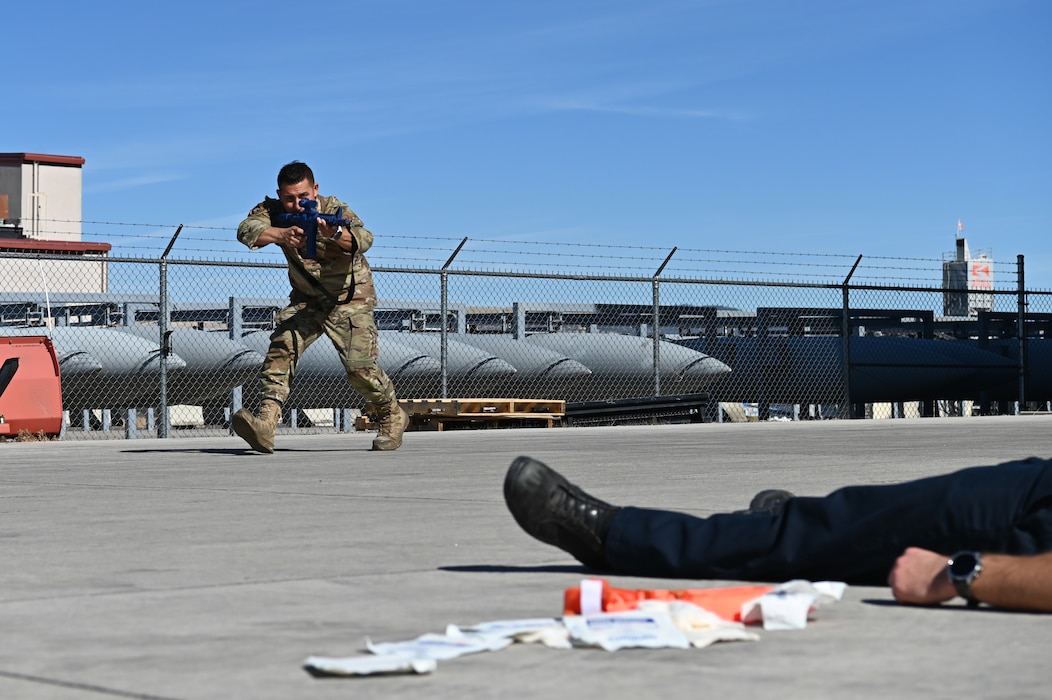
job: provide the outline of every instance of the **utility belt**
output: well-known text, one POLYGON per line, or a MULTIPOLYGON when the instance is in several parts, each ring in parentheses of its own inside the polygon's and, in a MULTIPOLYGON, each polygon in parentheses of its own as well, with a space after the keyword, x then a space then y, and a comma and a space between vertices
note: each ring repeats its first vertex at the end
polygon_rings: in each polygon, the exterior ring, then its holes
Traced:
POLYGON ((333 295, 319 283, 316 288, 317 294, 313 295, 305 293, 298 289, 293 288, 289 296, 290 303, 294 305, 303 303, 319 305, 330 309, 353 302, 353 290, 345 290, 338 296, 333 295))
POLYGON ((294 286, 290 294, 290 302, 294 304, 316 302, 323 304, 329 310, 335 307, 349 303, 353 300, 355 284, 353 278, 350 287, 342 291, 338 296, 334 295, 315 277, 308 272, 299 258, 285 249, 286 257, 291 265, 297 268, 301 277, 308 281, 316 295, 312 296, 298 289, 294 286))

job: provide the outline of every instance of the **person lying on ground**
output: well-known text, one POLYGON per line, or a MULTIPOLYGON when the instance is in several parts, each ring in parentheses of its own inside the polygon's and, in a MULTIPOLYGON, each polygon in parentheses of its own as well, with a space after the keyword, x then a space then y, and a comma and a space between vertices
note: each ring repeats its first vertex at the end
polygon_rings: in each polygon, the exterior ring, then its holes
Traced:
POLYGON ((747 510, 701 517, 667 510, 612 505, 592 496, 538 460, 524 456, 513 461, 504 479, 504 500, 517 523, 534 538, 562 549, 592 569, 633 576, 760 581, 837 580, 860 585, 890 585, 899 602, 926 605, 941 603, 960 595, 970 602, 1024 610, 1052 611, 1052 461, 1035 458, 981 467, 896 484, 847 486, 822 497, 802 497, 783 491, 761 491, 747 510))

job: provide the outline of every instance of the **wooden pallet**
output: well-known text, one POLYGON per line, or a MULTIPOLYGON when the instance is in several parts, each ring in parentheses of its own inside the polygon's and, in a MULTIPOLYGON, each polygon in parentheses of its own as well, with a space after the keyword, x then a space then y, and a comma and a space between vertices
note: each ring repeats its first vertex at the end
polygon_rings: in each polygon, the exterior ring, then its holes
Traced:
MULTIPOLYGON (((446 424, 458 423, 482 425, 488 427, 510 427, 517 424, 530 423, 540 423, 550 428, 565 415, 565 401, 554 400, 486 398, 451 398, 447 399, 409 399, 399 400, 399 404, 410 416, 410 430, 443 430, 446 424)), ((358 430, 373 430, 379 427, 368 417, 375 414, 375 409, 367 404, 365 414, 355 423, 358 430)))

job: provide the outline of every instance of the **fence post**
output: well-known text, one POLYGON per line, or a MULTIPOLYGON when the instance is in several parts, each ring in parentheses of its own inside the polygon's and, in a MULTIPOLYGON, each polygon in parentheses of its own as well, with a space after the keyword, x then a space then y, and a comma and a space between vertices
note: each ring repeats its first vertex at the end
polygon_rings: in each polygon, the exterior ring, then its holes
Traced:
POLYGON ((514 340, 519 341, 526 339, 526 306, 521 302, 512 302, 512 320, 511 335, 514 340))
POLYGON ((159 362, 160 366, 159 389, 160 423, 158 429, 158 438, 168 438, 170 434, 170 417, 167 402, 167 379, 169 348, 167 287, 167 261, 162 257, 159 263, 159 313, 158 317, 160 352, 159 362))
POLYGON ((1026 378, 1028 374, 1028 342, 1026 337, 1025 318, 1027 307, 1027 296, 1025 288, 1024 255, 1017 255, 1017 335, 1019 344, 1020 364, 1018 387, 1018 394, 1019 408, 1017 413, 1025 410, 1026 392, 1026 378))
POLYGON ((658 278, 678 248, 674 247, 653 275, 652 284, 652 316, 653 358, 653 390, 654 396, 661 396, 660 373, 660 339, 661 335, 660 302, 660 283, 658 278))
POLYGON ((160 376, 159 399, 161 416, 158 431, 158 438, 169 438, 171 430, 170 414, 167 402, 167 385, 168 359, 171 350, 170 341, 170 332, 168 328, 169 312, 167 282, 167 257, 183 227, 180 224, 161 257, 159 265, 159 316, 158 320, 160 347, 160 376))
MULTIPOLYGON (((138 435, 137 430, 138 417, 136 408, 125 408, 125 439, 137 439, 138 435)), ((135 327, 137 318, 137 309, 140 305, 125 301, 122 305, 122 325, 126 327, 135 327)), ((66 311, 68 316, 69 309, 67 307, 66 311)))
POLYGON ((841 418, 851 418, 853 410, 851 401, 850 380, 850 364, 851 360, 850 349, 850 339, 851 327, 849 317, 850 306, 849 297, 849 284, 850 280, 861 261, 863 256, 859 255, 844 281, 842 285, 842 315, 841 326, 843 350, 843 406, 839 412, 841 418))
POLYGON ((440 314, 441 318, 440 339, 441 391, 441 398, 448 398, 448 274, 448 268, 468 240, 465 236, 461 242, 442 267, 440 273, 440 314))
MULTIPOLYGON (((231 340, 241 342, 244 324, 244 305, 238 297, 229 297, 228 308, 228 333, 231 340)), ((228 405, 229 414, 227 421, 239 410, 243 407, 243 387, 239 385, 231 390, 228 405)), ((228 434, 233 435, 232 422, 228 424, 228 434)))

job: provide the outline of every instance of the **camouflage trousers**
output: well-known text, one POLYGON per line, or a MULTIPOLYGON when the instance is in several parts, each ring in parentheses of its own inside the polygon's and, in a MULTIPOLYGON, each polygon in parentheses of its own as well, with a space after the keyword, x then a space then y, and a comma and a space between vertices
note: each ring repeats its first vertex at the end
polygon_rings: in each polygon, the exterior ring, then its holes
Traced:
POLYGON ((270 338, 270 345, 264 361, 261 376, 261 400, 272 399, 284 404, 289 395, 299 359, 307 348, 323 334, 329 337, 338 352, 351 386, 368 401, 382 405, 396 398, 393 383, 377 363, 379 353, 378 334, 371 306, 356 304, 337 305, 330 310, 319 305, 302 302, 285 307, 276 317, 276 327, 270 338))

